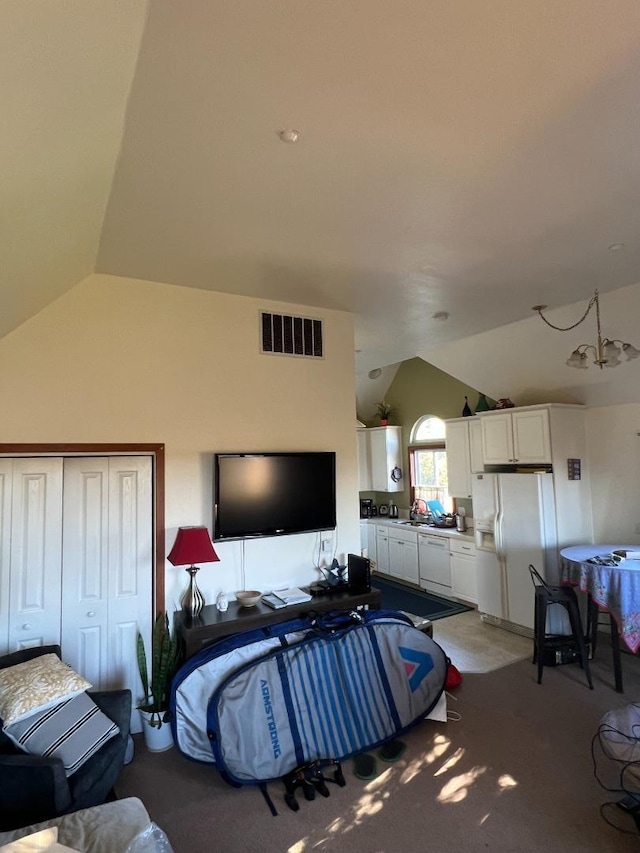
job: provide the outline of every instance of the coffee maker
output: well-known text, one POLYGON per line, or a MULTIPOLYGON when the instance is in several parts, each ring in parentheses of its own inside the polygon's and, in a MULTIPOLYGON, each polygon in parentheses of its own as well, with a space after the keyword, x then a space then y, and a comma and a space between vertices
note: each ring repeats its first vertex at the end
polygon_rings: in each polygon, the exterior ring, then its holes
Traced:
POLYGON ((373 503, 372 499, 360 499, 360 518, 371 518, 373 514, 373 503))

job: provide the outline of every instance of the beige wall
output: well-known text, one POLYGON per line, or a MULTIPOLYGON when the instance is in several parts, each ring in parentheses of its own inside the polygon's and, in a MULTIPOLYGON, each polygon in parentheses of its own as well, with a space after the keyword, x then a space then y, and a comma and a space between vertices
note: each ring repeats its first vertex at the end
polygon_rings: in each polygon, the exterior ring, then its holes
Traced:
POLYGON ((586 414, 587 448, 587 460, 590 467, 593 518, 594 526, 594 541, 605 544, 621 544, 640 545, 640 404, 588 408, 586 414))
MULTIPOLYGON (((255 450, 335 450, 337 454, 338 528, 332 550, 339 555, 359 549, 353 324, 350 314, 109 276, 93 275, 0 341, 1 442, 158 442, 166 445, 166 545, 171 548, 178 525, 204 524, 212 528, 212 460, 214 451, 255 450), (324 321, 325 358, 316 360, 259 354, 259 309, 321 317, 324 321)), ((318 534, 306 534, 245 543, 224 543, 217 548, 221 561, 200 571, 198 581, 209 603, 220 589, 232 593, 241 587, 265 589, 317 580, 318 534)), ((173 610, 186 583, 185 571, 166 564, 167 608, 173 610)))

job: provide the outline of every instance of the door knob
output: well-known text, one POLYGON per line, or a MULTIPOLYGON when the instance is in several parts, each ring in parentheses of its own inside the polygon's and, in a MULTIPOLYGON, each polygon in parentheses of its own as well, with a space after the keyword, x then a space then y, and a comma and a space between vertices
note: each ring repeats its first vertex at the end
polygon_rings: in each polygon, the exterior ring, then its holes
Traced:
POLYGON ((28 623, 24 623, 22 626, 23 630, 29 630, 31 627, 32 626, 28 623))
POLYGON ((88 611, 87 613, 87 617, 94 617, 95 615, 95 611, 88 611))

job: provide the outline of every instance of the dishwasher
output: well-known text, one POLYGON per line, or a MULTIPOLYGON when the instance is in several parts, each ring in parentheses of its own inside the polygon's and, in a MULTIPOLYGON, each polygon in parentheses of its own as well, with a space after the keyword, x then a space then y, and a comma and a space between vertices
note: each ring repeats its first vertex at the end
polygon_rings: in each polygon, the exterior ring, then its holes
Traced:
POLYGON ((427 534, 418 535, 419 551, 420 586, 424 589, 438 594, 451 595, 451 571, 449 542, 448 538, 427 534))

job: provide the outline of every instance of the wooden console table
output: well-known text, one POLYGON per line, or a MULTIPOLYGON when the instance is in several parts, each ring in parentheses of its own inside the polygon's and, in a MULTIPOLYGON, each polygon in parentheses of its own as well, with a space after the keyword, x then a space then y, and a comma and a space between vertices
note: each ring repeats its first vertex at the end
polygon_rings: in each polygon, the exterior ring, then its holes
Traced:
POLYGON ((366 608, 380 609, 382 595, 379 589, 372 588, 369 592, 358 594, 339 592, 314 598, 311 601, 274 610, 261 602, 250 608, 242 607, 235 601, 231 601, 226 612, 218 611, 215 605, 206 605, 197 617, 192 618, 183 611, 175 611, 174 616, 174 629, 183 646, 185 661, 201 649, 222 637, 285 621, 309 613, 324 613, 336 610, 354 610, 366 608))

